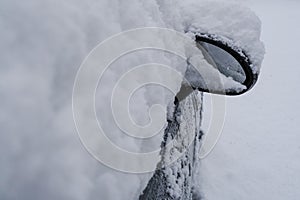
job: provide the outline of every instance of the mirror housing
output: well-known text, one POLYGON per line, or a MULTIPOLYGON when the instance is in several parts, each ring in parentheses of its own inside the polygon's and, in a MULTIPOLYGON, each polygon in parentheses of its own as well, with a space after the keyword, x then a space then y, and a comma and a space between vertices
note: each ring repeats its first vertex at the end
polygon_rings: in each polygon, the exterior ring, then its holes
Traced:
MULTIPOLYGON (((195 41, 197 45, 197 46, 202 44, 200 43, 204 43, 212 45, 221 49, 225 51, 233 57, 239 64, 243 71, 243 75, 245 76, 244 80, 240 83, 245 86, 245 89, 239 91, 235 90, 231 90, 221 91, 214 90, 212 91, 198 85, 199 86, 192 85, 193 89, 196 89, 202 92, 206 92, 215 94, 219 94, 233 96, 240 95, 248 91, 254 86, 257 81, 258 77, 258 74, 253 70, 251 61, 247 55, 242 49, 238 47, 233 45, 234 44, 230 40, 221 38, 215 35, 199 33, 195 33, 195 41)), ((211 54, 212 60, 214 55, 212 55, 211 54)))

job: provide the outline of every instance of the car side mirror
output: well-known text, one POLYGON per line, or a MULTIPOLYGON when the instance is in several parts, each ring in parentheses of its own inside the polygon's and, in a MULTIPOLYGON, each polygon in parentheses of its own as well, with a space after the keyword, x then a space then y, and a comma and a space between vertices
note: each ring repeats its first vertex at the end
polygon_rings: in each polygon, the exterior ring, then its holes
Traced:
MULTIPOLYGON (((198 47, 207 63, 209 63, 210 67, 206 67, 206 69, 199 73, 191 67, 187 69, 186 73, 186 77, 193 89, 196 89, 200 91, 205 92, 216 94, 229 95, 231 96, 240 95, 248 91, 253 87, 257 80, 258 74, 253 70, 251 62, 249 58, 246 54, 242 49, 235 46, 228 40, 223 39, 213 35, 203 34, 195 34, 195 39, 197 47, 198 47), (216 71, 220 74, 218 75, 224 77, 217 80, 211 78, 212 71, 216 71), (224 79, 227 79, 233 83, 230 84, 224 84, 224 79), (222 85, 222 87, 216 87, 217 84, 222 85)), ((199 64, 189 61, 189 64, 194 66, 199 64)), ((183 90, 187 88, 187 86, 183 86, 183 90)))

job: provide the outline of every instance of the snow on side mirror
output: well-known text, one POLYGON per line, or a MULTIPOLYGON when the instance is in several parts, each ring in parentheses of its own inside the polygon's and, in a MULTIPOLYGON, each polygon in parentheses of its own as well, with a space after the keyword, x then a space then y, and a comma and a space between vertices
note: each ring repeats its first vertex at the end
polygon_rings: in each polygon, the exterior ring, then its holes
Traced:
POLYGON ((205 60, 208 64, 203 71, 203 62, 195 61, 200 58, 191 59, 189 64, 193 66, 201 66, 200 71, 192 68, 194 67, 188 67, 186 73, 186 77, 193 89, 198 89, 199 91, 217 94, 228 95, 233 96, 243 94, 252 88, 256 82, 258 76, 251 67, 251 62, 249 58, 243 50, 233 45, 229 40, 216 37, 218 36, 203 34, 196 34, 195 37, 196 45, 201 52, 205 60), (218 79, 214 78, 216 77, 215 73, 218 73, 218 79))

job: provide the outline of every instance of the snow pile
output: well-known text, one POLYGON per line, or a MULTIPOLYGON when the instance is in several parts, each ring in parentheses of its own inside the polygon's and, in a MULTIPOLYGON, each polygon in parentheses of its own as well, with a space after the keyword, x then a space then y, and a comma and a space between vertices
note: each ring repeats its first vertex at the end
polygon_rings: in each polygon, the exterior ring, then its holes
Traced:
MULTIPOLYGON (((57 0, 47 0, 43 1, 35 0, 24 1, 2 0, 0 4, 0 24, 1 28, 0 37, 0 92, 1 100, 0 129, 3 134, 0 141, 1 162, 0 181, 1 190, 0 196, 6 199, 93 199, 97 198, 106 199, 134 199, 144 187, 145 183, 144 176, 131 175, 119 173, 98 164, 82 147, 75 130, 72 117, 71 104, 71 93, 76 72, 86 55, 99 43, 112 35, 128 29, 149 26, 168 27, 183 32, 191 30, 199 30, 222 35, 235 41, 249 53, 255 66, 259 67, 263 53, 262 46, 259 40, 260 24, 256 17, 250 11, 239 6, 232 6, 225 3, 206 3, 199 1, 186 3, 185 1, 146 1, 90 0, 86 1, 74 0, 63 1, 57 0)), ((148 87, 136 93, 131 105, 131 112, 132 118, 143 124, 148 122, 147 109, 157 103, 163 105, 165 109, 174 96, 164 88, 148 87)), ((107 136, 115 143, 121 147, 132 151, 149 151, 159 147, 162 136, 158 136, 149 141, 136 140, 125 135, 115 128, 115 124, 110 117, 111 109, 98 98, 97 111, 107 114, 108 118, 104 121, 105 127, 111 135, 107 136)), ((182 66, 185 61, 155 52, 151 52, 141 56, 137 56, 129 62, 107 72, 109 76, 104 79, 107 89, 101 92, 109 94, 111 87, 126 67, 154 61, 171 65, 176 68, 182 66)))
POLYGON ((180 31, 189 32, 197 32, 206 33, 214 35, 214 34, 224 38, 224 40, 230 40, 234 46, 237 46, 243 49, 251 59, 253 65, 253 69, 259 72, 264 55, 264 48, 263 44, 260 40, 261 27, 261 23, 258 17, 248 8, 239 3, 221 0, 213 1, 204 0, 198 1, 193 0, 179 1, 166 0, 158 3, 159 4, 163 19, 166 23, 167 27, 180 31))
POLYGON ((182 11, 182 22, 184 25, 184 30, 187 31, 206 33, 219 36, 224 38, 224 40, 230 40, 233 46, 241 47, 249 57, 253 65, 253 71, 259 72, 264 55, 264 48, 263 44, 260 40, 261 27, 261 23, 258 17, 249 9, 244 7, 239 4, 220 2, 204 1, 200 3, 191 0, 182 4, 180 8, 182 11))

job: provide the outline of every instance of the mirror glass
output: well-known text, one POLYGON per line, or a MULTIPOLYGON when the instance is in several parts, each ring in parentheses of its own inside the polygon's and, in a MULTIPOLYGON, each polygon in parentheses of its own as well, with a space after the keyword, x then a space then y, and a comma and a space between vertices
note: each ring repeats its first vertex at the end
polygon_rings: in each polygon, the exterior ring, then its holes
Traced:
POLYGON ((246 79, 246 75, 242 67, 236 59, 230 54, 224 50, 214 45, 204 42, 197 42, 197 47, 201 50, 204 57, 207 61, 210 64, 216 68, 224 75, 227 77, 231 77, 234 80, 240 83, 244 83, 246 79))
POLYGON ((232 46, 221 40, 219 40, 205 36, 196 36, 196 48, 189 51, 188 52, 187 68, 185 72, 185 81, 182 85, 181 88, 176 97, 179 101, 184 98, 194 90, 196 89, 202 92, 206 92, 216 94, 234 96, 242 94, 251 89, 257 80, 257 73, 254 73, 251 67, 251 63, 248 57, 240 48, 232 46))

